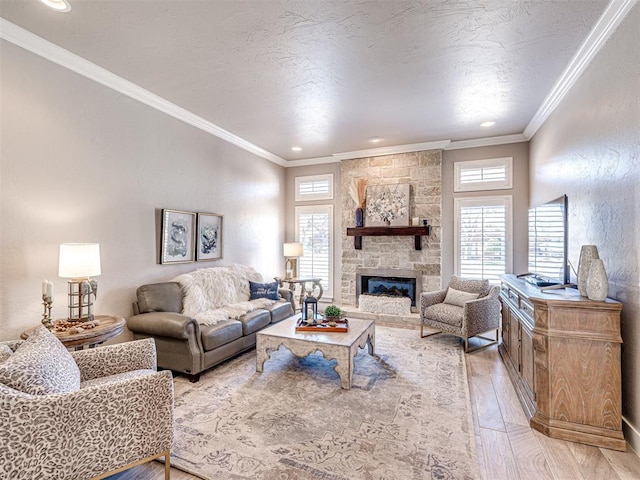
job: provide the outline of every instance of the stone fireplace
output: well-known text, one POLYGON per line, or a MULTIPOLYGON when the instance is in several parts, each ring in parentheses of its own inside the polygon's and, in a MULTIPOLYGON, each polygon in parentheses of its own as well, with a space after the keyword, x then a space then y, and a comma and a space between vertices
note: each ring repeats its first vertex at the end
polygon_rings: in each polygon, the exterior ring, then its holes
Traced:
MULTIPOLYGON (((441 212, 441 173, 442 151, 432 150, 341 161, 342 235, 342 254, 341 293, 342 305, 356 309, 358 296, 362 293, 362 271, 375 271, 383 273, 378 276, 396 278, 412 276, 416 278, 415 289, 412 302, 412 311, 417 311, 420 292, 440 289, 440 274, 441 255, 440 236, 441 212), (349 186, 361 178, 365 178, 368 185, 394 185, 404 183, 410 185, 408 220, 414 217, 427 218, 432 227, 430 235, 422 237, 422 250, 415 250, 414 236, 384 236, 362 237, 362 250, 355 249, 353 237, 346 237, 346 228, 355 226, 355 203, 349 194, 349 186), (399 272, 411 272, 411 275, 403 275, 399 272)), ((393 281, 384 286, 384 281, 378 281, 376 287, 394 289, 393 281)), ((397 290, 411 290, 411 287, 403 284, 397 290)))
POLYGON ((356 305, 359 306, 359 298, 361 294, 371 295, 408 297, 411 301, 411 311, 416 313, 419 300, 419 294, 422 290, 422 273, 416 270, 388 269, 372 269, 356 268, 356 305))

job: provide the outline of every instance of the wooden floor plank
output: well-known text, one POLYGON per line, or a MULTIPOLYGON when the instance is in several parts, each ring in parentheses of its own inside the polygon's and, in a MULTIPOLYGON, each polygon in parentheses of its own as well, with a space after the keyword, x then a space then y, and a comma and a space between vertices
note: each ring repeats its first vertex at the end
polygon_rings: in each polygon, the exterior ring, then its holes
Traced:
POLYGON ((576 459, 568 446, 568 442, 548 437, 537 431, 531 430, 538 441, 548 463, 552 473, 557 480, 585 480, 581 472, 581 469, 576 459))
POLYGON ((485 428, 481 428, 481 435, 485 459, 485 465, 488 479, 493 480, 517 480, 521 478, 519 474, 515 459, 513 454, 507 433, 485 428))
POLYGON ((640 479, 640 458, 636 455, 634 451, 628 448, 626 452, 622 452, 606 449, 600 449, 601 452, 618 475, 621 480, 636 480, 640 479))
POLYGON ((491 375, 493 385, 505 424, 509 423, 514 425, 529 426, 529 422, 526 416, 509 377, 506 375, 491 375))
POLYGON ((593 446, 570 442, 567 443, 569 449, 573 454, 581 468, 581 472, 585 480, 620 480, 620 478, 599 448, 593 446))
POLYGON ((511 446, 521 478, 525 479, 550 480, 554 479, 544 454, 530 427, 521 425, 506 423, 509 439, 511 446))
POLYGON ((506 432, 506 431, 498 401, 494 390, 491 375, 472 376, 470 383, 472 384, 477 411, 479 424, 481 428, 485 428, 492 429, 497 431, 506 432))

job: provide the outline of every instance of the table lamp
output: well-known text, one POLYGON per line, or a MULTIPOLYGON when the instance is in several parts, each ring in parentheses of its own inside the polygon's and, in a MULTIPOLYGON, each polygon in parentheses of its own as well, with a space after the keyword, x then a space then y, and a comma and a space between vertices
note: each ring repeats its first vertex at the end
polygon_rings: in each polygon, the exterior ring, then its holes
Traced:
POLYGON ((284 243, 283 248, 283 254, 287 259, 285 265, 286 279, 297 278, 298 275, 297 262, 298 257, 302 256, 304 252, 302 243, 284 243))
POLYGON ((97 282, 89 277, 100 275, 101 271, 99 244, 76 243, 60 244, 59 257, 59 278, 71 278, 68 282, 68 320, 82 322, 91 321, 95 318, 92 312, 93 302, 97 293, 97 282))

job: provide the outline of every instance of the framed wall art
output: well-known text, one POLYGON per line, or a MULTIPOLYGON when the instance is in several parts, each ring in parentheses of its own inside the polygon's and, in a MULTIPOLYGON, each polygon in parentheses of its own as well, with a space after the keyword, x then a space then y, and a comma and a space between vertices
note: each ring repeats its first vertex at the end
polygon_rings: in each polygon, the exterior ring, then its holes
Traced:
POLYGON ((195 258, 195 245, 196 213, 175 210, 163 209, 162 214, 161 264, 184 263, 194 262, 195 258))
POLYGON ((393 185, 371 185, 367 186, 366 197, 366 226, 409 226, 409 210, 410 184, 397 184, 393 185))
POLYGON ((206 261, 222 259, 223 223, 223 215, 210 213, 198 213, 197 218, 197 229, 196 252, 196 257, 197 261, 206 261))

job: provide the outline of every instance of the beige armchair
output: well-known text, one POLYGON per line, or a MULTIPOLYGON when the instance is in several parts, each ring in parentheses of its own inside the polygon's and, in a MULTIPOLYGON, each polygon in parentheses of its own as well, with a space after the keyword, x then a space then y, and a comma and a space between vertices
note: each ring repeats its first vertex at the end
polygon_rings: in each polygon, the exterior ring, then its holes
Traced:
POLYGON ((156 354, 154 340, 148 339, 74 352, 62 351, 51 339, 58 340, 42 327, 25 341, 0 342, 0 351, 5 353, 0 359, 0 478, 74 480, 99 479, 160 457, 165 456, 165 479, 169 480, 170 452, 173 436, 173 381, 170 371, 156 372, 156 354))
POLYGON ((453 276, 447 288, 434 292, 426 292, 421 294, 420 318, 421 322, 421 338, 441 333, 447 333, 463 338, 465 345, 465 352, 469 352, 469 338, 478 337, 488 342, 472 350, 474 351, 497 343, 501 317, 500 311, 499 286, 491 286, 487 280, 469 280, 453 276), (424 326, 437 329, 439 332, 424 334, 424 326), (495 338, 487 337, 480 335, 491 330, 495 330, 495 338))

